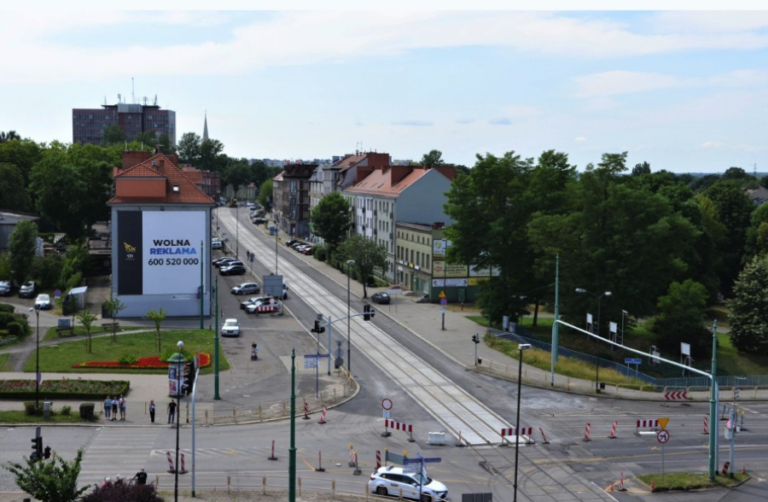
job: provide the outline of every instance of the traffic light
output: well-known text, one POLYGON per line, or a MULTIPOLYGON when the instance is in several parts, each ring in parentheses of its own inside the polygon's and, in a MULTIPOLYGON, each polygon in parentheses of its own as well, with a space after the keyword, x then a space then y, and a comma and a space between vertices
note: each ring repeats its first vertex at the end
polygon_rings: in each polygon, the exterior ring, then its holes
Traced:
POLYGON ((191 393, 193 388, 195 371, 194 363, 192 362, 188 364, 186 374, 185 372, 184 391, 188 397, 191 393))
POLYGON ((50 446, 46 446, 44 450, 43 456, 45 459, 49 459, 51 456, 51 450, 50 446))
POLYGON ((480 339, 479 334, 476 334, 472 336, 472 340, 475 344, 479 344, 480 343, 480 339))
POLYGON ((32 452, 29 459, 35 460, 39 460, 43 458, 43 445, 42 441, 41 428, 37 426, 35 437, 31 439, 32 445, 32 452))
POLYGON ((325 332, 325 327, 321 327, 320 325, 320 321, 315 319, 314 323, 314 327, 315 328, 311 329, 311 332, 319 334, 321 334, 325 332))
POLYGON ((374 318, 375 314, 375 310, 368 304, 365 304, 364 307, 364 316, 363 316, 365 321, 369 321, 374 318))

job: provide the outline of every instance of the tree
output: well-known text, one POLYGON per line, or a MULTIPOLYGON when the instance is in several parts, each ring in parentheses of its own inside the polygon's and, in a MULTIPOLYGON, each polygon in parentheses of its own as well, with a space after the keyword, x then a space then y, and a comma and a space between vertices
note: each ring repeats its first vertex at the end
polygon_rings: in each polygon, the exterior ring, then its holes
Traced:
POLYGON ((81 246, 73 245, 68 247, 64 257, 64 262, 61 271, 61 277, 60 281, 66 288, 71 288, 79 286, 83 276, 87 275, 89 260, 88 262, 89 255, 87 249, 81 246))
POLYGON ((236 160, 232 159, 225 169, 222 178, 225 183, 232 186, 236 197, 240 187, 247 184, 251 179, 252 175, 250 163, 245 159, 236 160))
POLYGON ((363 299, 367 298, 367 286, 368 278, 373 274, 375 269, 380 269, 383 275, 388 265, 387 259, 388 253, 385 246, 377 244, 373 241, 361 235, 356 235, 346 240, 339 246, 339 254, 343 260, 355 260, 354 268, 358 271, 359 277, 364 287, 364 294, 363 299))
POLYGON ((198 167, 201 153, 200 149, 201 147, 201 140, 200 136, 192 132, 188 132, 183 134, 177 146, 177 152, 181 163, 191 164, 192 165, 198 167))
POLYGON ((674 282, 670 285, 667 295, 659 297, 657 306, 660 312, 658 317, 653 324, 653 331, 660 335, 659 343, 662 348, 674 352, 679 350, 681 341, 690 344, 692 349, 692 355, 704 356, 709 353, 709 332, 703 325, 708 293, 703 285, 687 278, 683 283, 674 282))
POLYGON ((739 275, 733 289, 733 298, 726 303, 730 311, 729 317, 731 342, 740 352, 756 354, 765 354, 768 350, 768 256, 763 255, 754 257, 744 268, 739 275))
MULTIPOLYGON (((310 223, 313 233, 321 237, 328 246, 328 250, 329 256, 332 256, 337 247, 346 237, 351 224, 351 220, 348 201, 338 192, 332 192, 321 199, 317 206, 312 210, 311 214, 310 223)), ((331 263, 330 257, 327 261, 331 263)))
POLYGON ((146 318, 154 322, 156 330, 156 334, 158 353, 162 353, 161 334, 161 326, 166 318, 167 312, 161 306, 156 310, 152 309, 147 312, 146 318))
POLYGON ((21 138, 16 132, 16 131, 11 130, 7 132, 8 133, 0 131, 0 143, 7 142, 15 140, 20 140, 21 138))
POLYGON ((644 161, 644 162, 636 164, 631 173, 632 176, 640 176, 646 174, 651 174, 651 168, 649 163, 644 161))
POLYGON ((111 483, 101 486, 97 486, 94 490, 83 497, 79 502, 163 502, 163 499, 156 494, 156 487, 152 484, 143 484, 145 485, 122 483, 111 483))
POLYGON ((159 137, 157 142, 157 146, 159 147, 161 152, 167 155, 173 154, 175 152, 175 148, 172 146, 170 138, 167 133, 162 133, 159 137))
POLYGON ((145 131, 136 136, 134 140, 142 144, 147 145, 153 148, 158 145, 158 136, 155 130, 148 130, 150 131, 145 131))
POLYGON ((11 140, 13 141, 0 142, 0 162, 15 165, 20 171, 24 179, 24 185, 28 186, 31 172, 33 165, 41 159, 43 154, 43 150, 40 145, 31 140, 11 140))
POLYGON ((36 278, 39 283, 39 288, 49 290, 61 286, 61 273, 64 261, 63 256, 57 253, 34 258, 32 266, 32 276, 36 278))
POLYGON ((273 179, 267 179, 261 184, 259 192, 258 201, 262 207, 267 208, 274 207, 274 202, 272 201, 273 189, 273 179))
POLYGON ((30 204, 28 192, 25 186, 24 176, 19 168, 13 164, 5 163, 0 163, 0 209, 4 209, 14 211, 28 211, 30 204))
POLYGON ((74 460, 70 461, 65 461, 54 452, 52 460, 48 461, 33 460, 25 457, 24 464, 13 462, 7 464, 3 467, 14 475, 16 484, 19 488, 41 502, 71 502, 77 500, 90 486, 77 487, 77 480, 80 473, 83 454, 83 450, 79 449, 74 460))
POLYGON ((213 139, 208 139, 200 143, 198 166, 195 166, 202 170, 208 170, 221 172, 227 165, 228 157, 222 154, 225 146, 220 141, 213 139))
POLYGON ((120 145, 124 144, 127 139, 126 135, 124 131, 120 126, 116 125, 106 127, 103 131, 103 144, 106 146, 118 144, 120 145))
POLYGON ((10 259, 13 277, 19 285, 26 281, 32 269, 36 249, 37 229, 35 224, 27 220, 22 220, 16 226, 9 236, 8 249, 10 253, 10 259))
POLYGON ((86 331, 86 345, 88 353, 92 353, 92 344, 91 329, 93 322, 97 320, 97 316, 93 314, 87 309, 77 314, 76 317, 80 322, 86 331))
POLYGON ((0 280, 12 280, 12 267, 9 253, 0 253, 0 280))
POLYGON ((420 162, 421 165, 431 168, 440 165, 444 165, 445 163, 442 158, 442 152, 438 150, 432 150, 428 153, 424 154, 420 162))
POLYGON ((104 309, 108 316, 112 318, 113 323, 112 327, 113 333, 112 341, 116 343, 116 334, 117 324, 116 319, 120 311, 124 310, 127 306, 117 298, 111 297, 104 302, 104 309))

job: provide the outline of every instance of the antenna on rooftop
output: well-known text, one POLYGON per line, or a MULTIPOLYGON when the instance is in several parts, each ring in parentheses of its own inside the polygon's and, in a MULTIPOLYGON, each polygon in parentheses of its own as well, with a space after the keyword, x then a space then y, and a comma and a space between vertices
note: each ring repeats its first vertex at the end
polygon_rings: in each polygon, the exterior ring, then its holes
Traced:
POLYGON ((132 102, 130 103, 134 104, 136 103, 135 99, 134 88, 134 79, 132 76, 132 102))
POLYGON ((104 96, 104 104, 106 107, 107 103, 107 99, 105 94, 104 96))
POLYGON ((118 104, 121 103, 121 95, 119 92, 117 96, 118 100, 118 104))
POLYGON ((157 106, 157 95, 155 95, 154 98, 154 104, 152 105, 157 106))

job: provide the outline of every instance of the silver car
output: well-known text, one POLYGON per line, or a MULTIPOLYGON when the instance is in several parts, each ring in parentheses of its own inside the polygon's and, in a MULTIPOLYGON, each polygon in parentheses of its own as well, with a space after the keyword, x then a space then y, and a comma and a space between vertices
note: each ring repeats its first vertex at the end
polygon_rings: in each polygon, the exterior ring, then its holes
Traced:
POLYGON ((247 283, 243 283, 239 285, 232 288, 231 293, 236 295, 249 294, 258 294, 260 291, 260 287, 258 283, 249 282, 247 283))
POLYGON ((36 289, 36 285, 34 281, 26 281, 20 288, 18 293, 18 297, 31 298, 35 296, 36 289))
POLYGON ((12 289, 10 281, 0 281, 0 295, 8 295, 10 294, 12 289))
POLYGON ((231 319, 226 319, 221 329, 221 335, 225 336, 240 337, 240 328, 238 320, 233 318, 229 318, 231 319))
POLYGON ((50 297, 48 294, 39 294, 36 299, 34 307, 35 309, 48 310, 52 308, 52 305, 50 297))

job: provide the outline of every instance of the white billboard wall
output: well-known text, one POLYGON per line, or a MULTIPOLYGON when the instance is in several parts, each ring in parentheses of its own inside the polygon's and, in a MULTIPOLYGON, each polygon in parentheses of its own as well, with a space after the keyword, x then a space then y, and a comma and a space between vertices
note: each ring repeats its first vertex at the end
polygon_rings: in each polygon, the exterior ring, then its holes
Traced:
POLYGON ((143 278, 143 291, 144 295, 163 294, 189 294, 196 295, 201 281, 201 263, 203 259, 201 244, 204 242, 206 229, 206 213, 202 211, 146 211, 142 213, 143 278))

